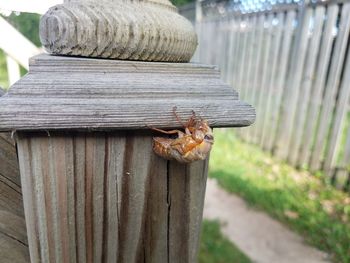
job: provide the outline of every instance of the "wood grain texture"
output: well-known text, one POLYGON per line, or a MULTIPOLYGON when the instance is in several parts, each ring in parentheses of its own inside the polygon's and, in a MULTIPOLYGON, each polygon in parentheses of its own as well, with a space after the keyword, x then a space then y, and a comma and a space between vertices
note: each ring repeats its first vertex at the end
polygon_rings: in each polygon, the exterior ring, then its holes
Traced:
POLYGON ((272 33, 270 61, 268 62, 271 68, 268 80, 266 94, 266 105, 263 112, 263 116, 262 125, 260 146, 264 149, 267 142, 270 135, 271 119, 274 110, 275 111, 279 109, 274 108, 274 100, 279 91, 277 87, 278 69, 281 63, 280 58, 280 48, 282 40, 282 36, 284 24, 284 13, 280 13, 276 15, 273 21, 272 27, 272 33))
POLYGON ((292 41, 294 30, 293 22, 295 21, 296 13, 293 9, 292 11, 287 12, 285 20, 283 22, 283 39, 281 44, 281 48, 279 56, 278 74, 277 75, 275 90, 272 102, 271 122, 269 127, 270 133, 265 146, 268 151, 273 151, 275 143, 275 139, 278 135, 276 131, 279 123, 279 117, 281 106, 284 89, 288 68, 289 56, 292 44, 292 41))
POLYGON ((256 131, 254 137, 253 137, 256 142, 259 143, 263 134, 263 125, 264 117, 266 110, 266 106, 268 102, 269 88, 269 83, 271 78, 272 72, 273 43, 275 27, 273 25, 274 18, 274 14, 270 13, 267 17, 266 24, 265 23, 266 31, 266 41, 264 47, 265 52, 264 52, 262 68, 261 72, 262 76, 261 83, 259 83, 260 87, 258 92, 259 98, 257 105, 257 116, 260 116, 256 123, 254 128, 256 131))
POLYGON ((40 27, 40 38, 43 45, 48 52, 52 54, 118 59, 149 61, 188 62, 193 55, 197 46, 197 36, 191 23, 177 13, 177 9, 167 0, 145 1, 70 1, 53 7, 41 18, 40 27))
POLYGON ((30 250, 32 262, 153 262, 157 263, 166 262, 192 263, 196 261, 202 217, 207 171, 207 161, 201 161, 186 165, 167 161, 155 155, 152 150, 152 135, 147 132, 121 132, 67 133, 30 133, 19 132, 17 140, 22 171, 22 180, 30 250))
POLYGON ((345 64, 342 83, 339 89, 338 99, 336 105, 333 122, 334 122, 330 132, 329 143, 329 147, 326 156, 324 164, 324 169, 328 176, 332 176, 333 172, 333 168, 336 164, 336 154, 339 148, 341 139, 341 134, 343 126, 345 126, 344 118, 345 118, 349 108, 350 88, 349 84, 350 82, 350 52, 348 52, 345 64))
POLYGON ((289 73, 287 76, 286 88, 283 100, 279 126, 275 152, 278 157, 282 159, 286 159, 288 155, 290 143, 296 111, 298 104, 298 97, 300 93, 300 86, 303 74, 305 63, 306 53, 308 45, 310 22, 312 10, 307 8, 300 11, 298 20, 300 21, 300 25, 296 33, 296 38, 292 50, 290 61, 290 68, 289 73))
POLYGON ((241 126, 249 125, 254 121, 255 115, 254 109, 249 105, 238 100, 238 94, 220 80, 219 72, 215 67, 195 64, 177 64, 85 59, 41 55, 32 59, 29 73, 13 86, 9 93, 0 100, 0 130, 86 129, 93 130, 128 129, 146 129, 150 126, 173 128, 180 127, 172 111, 173 107, 177 106, 179 115, 185 119, 189 117, 193 109, 201 117, 208 120, 210 125, 214 127, 241 126))
POLYGON ((311 97, 310 99, 306 125, 304 130, 303 141, 301 147, 300 154, 298 160, 298 164, 300 167, 304 166, 309 163, 311 152, 311 148, 313 141, 313 134, 317 125, 317 122, 321 104, 322 102, 322 95, 324 88, 327 76, 327 70, 329 66, 330 62, 332 58, 331 54, 332 50, 332 46, 334 42, 333 30, 335 26, 336 27, 339 8, 337 5, 330 5, 327 10, 327 20, 325 21, 324 30, 322 36, 319 57, 315 77, 313 84, 311 97))
POLYGON ((349 113, 347 82, 347 57, 349 46, 350 14, 349 1, 321 1, 311 2, 305 1, 299 4, 286 5, 278 3, 264 10, 245 7, 238 1, 229 6, 218 3, 199 3, 203 11, 199 36, 201 42, 200 62, 213 63, 224 66, 224 80, 239 92, 241 100, 246 101, 256 107, 258 117, 255 125, 235 131, 239 137, 248 142, 257 144, 265 150, 299 168, 324 171, 342 188, 350 189, 349 161, 350 151, 349 125, 346 117, 349 113), (231 26, 227 31, 227 25, 231 26))
POLYGON ((305 122, 308 110, 308 105, 311 95, 312 83, 314 79, 319 49, 324 19, 325 17, 325 6, 318 6, 315 11, 313 19, 315 20, 315 24, 312 30, 308 48, 307 55, 305 63, 303 76, 301 82, 300 92, 298 100, 298 106, 296 109, 296 113, 294 122, 294 126, 290 142, 288 158, 289 162, 293 165, 297 165, 297 160, 299 155, 304 131, 306 123, 305 122))
MULTIPOLYGON (((252 100, 253 87, 253 83, 254 79, 251 77, 253 72, 255 63, 256 55, 258 48, 257 44, 258 44, 259 39, 258 41, 257 35, 258 31, 258 18, 259 17, 256 16, 252 17, 250 22, 248 26, 249 26, 249 30, 250 32, 248 42, 247 40, 249 47, 249 51, 247 57, 247 63, 244 85, 243 89, 243 93, 241 93, 241 99, 250 103, 252 100)), ((236 131, 241 135, 239 136, 244 137, 247 133, 246 134, 247 129, 240 129, 236 131)))
POLYGON ((0 158, 1 162, 0 169, 0 181, 5 182, 12 187, 17 190, 20 186, 20 182, 18 162, 17 159, 16 149, 14 145, 14 140, 11 139, 9 134, 4 133, 0 133, 0 158))
MULTIPOLYGON (((228 85, 232 85, 233 74, 233 70, 235 65, 233 58, 235 57, 235 52, 238 41, 239 34, 237 34, 237 29, 239 25, 238 22, 239 18, 238 17, 234 17, 231 19, 231 23, 229 27, 229 37, 228 42, 229 40, 229 45, 227 53, 228 58, 227 60, 226 73, 226 77, 225 81, 228 85)), ((198 35, 201 36, 201 34, 198 35)))
MULTIPOLYGON (((4 263, 16 262, 19 263, 24 263, 29 261, 29 254, 24 215, 19 171, 16 150, 14 142, 9 133, 0 133, 0 261, 4 263)), ((5 93, 0 89, 0 97, 5 93)))
POLYGON ((249 45, 251 44, 251 40, 250 39, 252 31, 251 22, 252 18, 247 18, 243 23, 244 36, 243 37, 243 47, 240 52, 242 53, 242 61, 239 74, 238 81, 237 85, 240 87, 240 97, 245 98, 246 91, 246 87, 245 83, 246 79, 246 75, 248 72, 248 65, 249 45))
POLYGON ((336 100, 337 93, 339 84, 340 83, 343 64, 345 60, 346 51, 348 46, 348 41, 350 29, 350 2, 343 5, 341 13, 341 20, 339 25, 339 29, 338 36, 335 42, 333 57, 331 63, 329 71, 329 77, 326 84, 324 92, 324 98, 319 118, 320 118, 314 147, 312 153, 310 164, 311 171, 315 171, 321 168, 322 162, 324 158, 323 155, 323 147, 325 146, 327 134, 329 131, 329 124, 332 118, 332 114, 336 100))
MULTIPOLYGON (((258 105, 258 98, 261 79, 262 74, 260 74, 262 66, 262 59, 264 51, 263 49, 265 41, 264 27, 265 21, 265 16, 264 14, 260 14, 258 18, 258 25, 256 41, 257 43, 257 47, 255 55, 256 55, 254 63, 253 76, 252 75, 253 81, 251 99, 250 103, 252 103, 252 105, 258 105)), ((252 141, 254 128, 252 127, 247 133, 244 137, 251 141, 252 141)))
POLYGON ((252 128, 252 138, 253 142, 258 143, 260 136, 260 132, 262 129, 261 124, 263 117, 264 108, 265 102, 265 91, 269 73, 271 68, 268 63, 269 63, 269 57, 271 49, 270 49, 272 37, 272 21, 274 17, 272 13, 266 16, 262 26, 263 26, 263 36, 261 46, 262 44, 261 56, 259 66, 259 70, 257 73, 257 78, 256 101, 257 116, 259 116, 255 124, 252 128))

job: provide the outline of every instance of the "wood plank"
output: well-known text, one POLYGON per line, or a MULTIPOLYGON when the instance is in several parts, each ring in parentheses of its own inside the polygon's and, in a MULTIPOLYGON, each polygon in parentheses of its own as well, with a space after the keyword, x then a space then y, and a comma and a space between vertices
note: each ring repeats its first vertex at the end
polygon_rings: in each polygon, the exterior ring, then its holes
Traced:
POLYGON ((212 66, 202 66, 189 63, 153 63, 107 60, 85 59, 41 55, 33 59, 30 73, 13 86, 9 93, 0 102, 0 130, 23 130, 80 129, 107 130, 116 129, 148 129, 149 125, 165 128, 179 128, 179 124, 172 114, 173 107, 177 106, 179 114, 185 118, 189 118, 193 110, 203 118, 209 121, 210 125, 217 127, 250 125, 255 119, 255 111, 251 106, 239 100, 237 92, 220 80, 219 70, 212 66))
MULTIPOLYGON (((16 241, 20 244, 27 248, 28 251, 28 246, 26 230, 24 216, 18 216, 14 214, 7 211, 1 210, 0 211, 0 233, 16 241)), ((4 251, 0 250, 1 257, 4 251)), ((3 243, 4 241, 0 239, 1 241, 0 243, 3 243)), ((28 257, 29 259, 29 255, 28 253, 28 257)), ((23 210, 23 205, 22 208, 23 210)))
POLYGON ((175 162, 170 162, 169 167, 169 198, 170 202, 169 235, 169 255, 168 262, 174 263, 181 262, 195 262, 197 257, 199 241, 198 237, 200 233, 201 226, 202 212, 203 207, 206 182, 206 175, 207 165, 206 161, 200 161, 195 163, 185 166, 179 164, 175 162))
POLYGON ((299 156, 297 164, 300 167, 305 167, 309 162, 310 157, 311 153, 311 149, 320 108, 321 105, 322 95, 324 89, 327 73, 328 65, 330 64, 332 47, 334 39, 333 31, 336 26, 339 7, 336 5, 330 5, 327 9, 327 19, 325 23, 324 31, 322 35, 319 57, 317 64, 317 68, 311 94, 309 108, 306 119, 308 120, 305 127, 299 156))
POLYGON ((0 133, 0 138, 6 141, 10 144, 14 145, 15 147, 15 140, 13 139, 13 135, 15 134, 7 133, 0 133))
POLYGON ((343 178, 347 178, 346 179, 341 181, 345 182, 344 181, 347 183, 342 185, 344 190, 350 191, 350 187, 349 183, 350 177, 350 165, 349 167, 350 161, 350 125, 346 133, 346 140, 344 148, 344 153, 343 157, 340 161, 339 167, 340 169, 336 175, 335 181, 337 184, 339 177, 343 178))
POLYGON ((333 170, 337 164, 336 161, 338 150, 340 145, 339 144, 341 139, 342 133, 343 128, 347 121, 346 117, 349 109, 350 87, 349 82, 350 84, 350 52, 348 52, 346 60, 344 67, 343 75, 341 84, 338 92, 334 118, 333 119, 333 126, 332 124, 329 140, 329 144, 326 155, 324 166, 323 168, 326 172, 328 176, 332 176, 333 170))
POLYGON ((12 262, 21 263, 25 263, 29 262, 29 258, 28 247, 2 233, 0 233, 0 240, 1 262, 6 263, 14 263, 12 262))
POLYGON ((169 213, 171 206, 169 195, 169 175, 167 170, 169 166, 167 161, 157 156, 152 155, 149 171, 149 177, 147 189, 147 195, 148 197, 146 202, 145 225, 144 235, 145 235, 144 243, 145 257, 145 262, 149 263, 154 262, 163 262, 168 260, 170 247, 169 246, 169 240, 168 231, 170 227, 169 224, 170 218, 169 213))
POLYGON ((240 49, 241 59, 239 63, 239 67, 238 76, 235 84, 242 97, 245 93, 245 89, 244 84, 246 71, 247 63, 248 50, 250 33, 249 31, 250 19, 249 17, 245 17, 242 23, 241 22, 242 38, 243 38, 241 43, 242 45, 240 49))
POLYGON ((0 180, 5 180, 9 182, 11 184, 13 184, 16 189, 20 187, 20 180, 18 163, 17 158, 16 150, 15 146, 11 143, 6 139, 5 140, 3 136, 7 136, 9 135, 4 135, 4 133, 0 133, 1 134, 0 139, 0 164, 1 162, 0 169, 0 180))
POLYGON ((232 76, 230 82, 232 87, 236 89, 240 88, 235 86, 237 85, 238 74, 240 66, 239 60, 241 49, 241 42, 243 38, 242 39, 241 29, 241 25, 242 21, 243 21, 241 16, 240 16, 236 18, 235 37, 235 47, 233 51, 232 64, 231 73, 232 71, 232 76))
POLYGON ((145 236, 143 235, 144 227, 144 217, 147 212, 146 205, 147 184, 148 186, 150 164, 152 152, 152 140, 150 137, 142 136, 135 137, 128 136, 126 140, 123 169, 123 174, 121 184, 121 199, 119 216, 119 236, 118 261, 123 262, 144 262, 146 245, 144 241, 145 236))
MULTIPOLYGON (((48 230, 52 231, 54 229, 48 229, 49 225, 47 224, 49 223, 47 219, 48 215, 46 208, 45 200, 48 193, 45 191, 44 184, 44 176, 46 176, 47 171, 43 169, 46 160, 41 157, 46 157, 48 154, 42 146, 45 142, 43 138, 38 137, 31 139, 30 148, 30 152, 32 160, 31 165, 32 170, 31 172, 32 182, 34 190, 34 201, 36 205, 32 208, 36 210, 35 221, 37 226, 38 234, 40 254, 41 262, 50 262, 50 252, 48 230)), ((26 197, 23 190, 24 202, 26 202, 26 197)), ((26 187, 25 183, 22 187, 26 187)), ((26 218, 27 221, 27 215, 26 218)))
POLYGON ((15 188, 13 188, 11 184, 9 184, 5 181, 0 180, 0 210, 9 212, 15 215, 20 217, 24 217, 22 196, 20 191, 19 191, 15 188))
POLYGON ((229 21, 230 23, 228 16, 221 21, 220 25, 220 29, 219 29, 221 41, 221 45, 217 47, 220 50, 218 58, 219 59, 218 63, 221 73, 221 79, 225 81, 227 74, 227 64, 229 44, 228 40, 229 40, 229 21))
POLYGON ((287 13, 284 23, 283 35, 283 39, 281 45, 281 51, 279 57, 279 65, 277 69, 277 73, 276 88, 272 103, 271 122, 269 130, 271 134, 268 138, 265 148, 266 150, 271 151, 274 149, 275 142, 276 142, 275 138, 278 136, 277 131, 279 120, 279 116, 281 112, 281 108, 282 98, 285 88, 286 78, 290 52, 291 48, 292 38, 294 31, 294 24, 296 16, 296 12, 293 10, 287 13))
POLYGON ((300 26, 296 34, 295 44, 292 51, 291 58, 289 75, 287 77, 286 90, 283 102, 283 109, 279 126, 276 147, 276 155, 282 159, 286 159, 288 154, 291 137, 297 106, 297 101, 300 90, 300 83, 301 83, 308 42, 308 36, 310 24, 310 20, 312 12, 312 8, 306 8, 301 10, 298 20, 300 22, 300 26))
POLYGON ((310 165, 310 169, 313 171, 319 170, 321 167, 321 163, 323 159, 323 148, 326 142, 326 137, 329 130, 329 125, 331 121, 332 117, 332 112, 334 107, 335 101, 335 97, 337 92, 342 70, 343 63, 345 58, 345 53, 347 48, 348 40, 350 29, 350 16, 348 15, 350 12, 350 3, 346 3, 342 8, 341 15, 341 19, 338 33, 334 48, 334 52, 332 56, 332 60, 327 81, 320 117, 319 125, 317 130, 317 134, 314 147, 312 154, 310 165))
POLYGON ((37 223, 37 207, 35 197, 35 192, 32 175, 32 170, 31 157, 32 159, 31 146, 29 141, 27 138, 23 138, 19 135, 18 139, 21 143, 18 144, 18 151, 24 153, 19 155, 19 163, 21 171, 22 171, 21 176, 22 193, 25 198, 24 202, 24 209, 26 217, 26 225, 30 254, 30 258, 31 262, 40 262, 40 250, 39 237, 37 223))
POLYGON ((111 136, 106 139, 106 155, 110 159, 106 166, 107 179, 104 187, 106 192, 105 200, 106 214, 104 232, 106 238, 106 242, 104 248, 104 253, 103 258, 105 262, 117 262, 117 258, 118 254, 115 248, 119 246, 119 231, 118 224, 114 223, 119 221, 119 215, 121 202, 119 194, 122 174, 123 174, 123 169, 125 145, 126 141, 125 138, 117 136, 111 136))
POLYGON ((200 36, 201 42, 200 46, 201 50, 199 60, 201 63, 205 63, 208 64, 208 59, 207 61, 208 55, 208 37, 210 30, 209 22, 205 20, 204 19, 201 23, 202 26, 201 30, 201 34, 200 36), (205 32, 206 32, 206 34, 202 33, 205 32))
MULTIPOLYGON (((243 90, 242 88, 241 98, 249 103, 252 99, 252 95, 253 77, 252 79, 253 65, 255 60, 254 53, 257 48, 255 38, 256 40, 256 36, 258 29, 257 21, 257 16, 253 16, 250 20, 248 26, 249 32, 249 36, 247 42, 248 48, 246 60, 246 64, 244 77, 242 81, 243 83, 242 82, 243 90)), ((240 137, 244 139, 246 134, 246 129, 239 129, 236 131, 240 136, 240 137)))
MULTIPOLYGON (((263 47, 265 38, 264 29, 265 17, 262 13, 258 18, 258 24, 257 41, 256 39, 257 46, 256 59, 254 65, 253 75, 252 98, 251 104, 255 107, 258 103, 258 95, 261 82, 261 76, 260 72, 261 70, 264 51, 263 47)), ((253 125, 245 132, 247 133, 246 137, 248 141, 249 142, 253 142, 253 137, 254 125, 253 125)))
POLYGON ((52 262, 129 262, 194 262, 197 256, 207 173, 207 161, 196 162, 189 165, 185 165, 167 161, 152 153, 152 136, 148 133, 137 132, 85 133, 54 133, 18 133, 18 141, 21 167, 28 168, 24 173, 23 183, 28 187, 24 189, 25 199, 26 214, 31 257, 38 262, 45 260, 52 262))
POLYGON ((260 145, 263 149, 268 140, 267 136, 271 136, 270 127, 271 123, 270 122, 272 107, 272 101, 275 96, 276 83, 277 75, 277 65, 279 65, 279 55, 280 47, 282 39, 282 34, 284 19, 284 13, 279 13, 272 19, 272 35, 270 55, 269 61, 270 69, 268 77, 266 84, 266 89, 265 93, 266 99, 265 107, 263 109, 263 118, 261 122, 260 141, 260 145))
POLYGON ((228 46, 226 66, 226 74, 225 83, 231 86, 232 86, 232 73, 235 62, 234 59, 234 52, 236 47, 238 34, 237 33, 237 29, 238 25, 236 17, 232 17, 230 21, 228 35, 228 46))
POLYGON ((213 64, 214 60, 213 51, 212 53, 214 43, 212 42, 214 42, 218 39, 212 37, 215 35, 216 26, 215 21, 208 21, 206 22, 207 30, 207 34, 204 34, 205 38, 206 41, 204 42, 206 43, 205 50, 206 50, 205 57, 205 63, 209 64, 213 64), (214 39, 215 41, 211 41, 214 39))
POLYGON ((190 179, 190 187, 189 214, 190 214, 189 221, 189 262, 196 262, 198 256, 200 241, 200 237, 202 221, 204 204, 206 188, 206 185, 208 170, 209 159, 203 161, 195 162, 191 164, 189 169, 190 179))
POLYGON ((212 65, 217 65, 216 60, 217 62, 217 54, 218 50, 214 47, 217 47, 219 40, 219 38, 215 36, 219 25, 219 20, 212 20, 209 22, 210 28, 209 35, 207 40, 208 46, 208 51, 209 49, 208 56, 208 63, 212 65))
POLYGON ((73 138, 74 164, 74 183, 75 193, 74 197, 75 201, 75 214, 76 244, 76 254, 77 258, 76 262, 83 263, 87 262, 87 255, 86 251, 87 245, 87 239, 86 230, 88 225, 87 223, 87 219, 85 215, 90 212, 87 209, 87 190, 86 192, 87 187, 86 168, 87 170, 86 163, 87 158, 86 153, 86 138, 84 134, 78 135, 73 138))
POLYGON ((316 63, 318 56, 323 25, 325 18, 325 6, 318 6, 315 11, 314 18, 313 16, 314 21, 312 34, 309 41, 308 52, 306 59, 303 77, 301 81, 300 94, 299 93, 298 105, 295 116, 294 125, 291 138, 289 150, 288 160, 291 164, 296 166, 300 148, 306 123, 308 120, 306 119, 308 110, 308 106, 311 93, 312 84, 314 79, 316 67, 316 63))
POLYGON ((260 140, 261 133, 262 127, 262 123, 264 112, 265 104, 264 99, 265 101, 265 95, 268 83, 269 76, 271 67, 269 67, 271 47, 272 34, 273 30, 272 21, 274 17, 274 14, 269 14, 266 19, 264 27, 264 36, 263 51, 261 59, 260 69, 259 73, 261 76, 259 83, 259 87, 257 90, 257 99, 256 104, 257 120, 252 130, 252 138, 254 143, 258 144, 260 140))
POLYGON ((258 18, 257 16, 253 16, 250 21, 249 24, 250 33, 248 41, 248 48, 249 46, 247 57, 247 63, 245 76, 243 85, 244 87, 244 93, 240 94, 243 99, 250 103, 252 98, 251 99, 252 94, 253 80, 252 76, 253 72, 253 67, 255 60, 255 55, 257 48, 256 36, 258 32, 258 18))

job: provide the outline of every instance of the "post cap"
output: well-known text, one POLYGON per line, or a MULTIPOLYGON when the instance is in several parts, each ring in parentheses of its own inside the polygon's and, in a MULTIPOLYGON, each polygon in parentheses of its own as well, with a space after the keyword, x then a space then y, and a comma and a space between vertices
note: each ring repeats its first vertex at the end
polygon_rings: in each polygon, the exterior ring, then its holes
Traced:
POLYGON ((194 110, 197 115, 207 120, 212 127, 226 127, 247 126, 253 123, 256 114, 252 106, 239 100, 237 92, 222 82, 217 67, 190 63, 160 63, 65 57, 42 54, 34 57, 30 61, 29 73, 16 83, 12 87, 0 100, 0 131, 21 130, 109 130, 132 129, 146 129, 150 126, 162 128, 176 128, 181 126, 173 115, 172 109, 176 105, 179 116, 186 120, 194 110))

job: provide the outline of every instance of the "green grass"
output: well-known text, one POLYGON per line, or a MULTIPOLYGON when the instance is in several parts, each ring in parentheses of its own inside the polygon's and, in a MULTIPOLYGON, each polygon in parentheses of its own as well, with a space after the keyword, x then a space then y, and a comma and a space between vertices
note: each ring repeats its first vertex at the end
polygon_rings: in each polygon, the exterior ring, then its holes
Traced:
POLYGON ((221 186, 230 192, 239 193, 249 204, 266 211, 271 215, 302 235, 311 244, 330 253, 335 262, 350 262, 350 197, 344 193, 323 182, 318 178, 305 171, 298 171, 289 166, 274 159, 254 146, 240 142, 231 130, 215 131, 215 144, 211 154, 210 171, 209 176, 216 178, 221 186))
POLYGON ((212 221, 204 220, 202 226, 201 241, 200 246, 199 259, 199 263, 250 263, 251 261, 234 245, 230 241, 224 237, 220 231, 220 225, 218 221, 212 221))

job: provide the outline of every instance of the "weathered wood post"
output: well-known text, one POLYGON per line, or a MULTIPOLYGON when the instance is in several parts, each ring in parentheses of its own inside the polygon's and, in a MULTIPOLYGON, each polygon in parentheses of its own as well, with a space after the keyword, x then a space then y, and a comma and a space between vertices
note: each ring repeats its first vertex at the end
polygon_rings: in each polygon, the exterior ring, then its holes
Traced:
MULTIPOLYGON (((16 149, 14 143, 9 133, 0 133, 0 261, 5 263, 12 262, 25 263, 29 261, 29 256, 28 245, 26 235, 23 206, 20 184, 20 180, 18 164, 16 154, 16 149)), ((0 98, 5 92, 0 88, 0 98)))
POLYGON ((178 113, 184 119, 190 117, 192 109, 214 127, 243 126, 251 124, 255 116, 254 110, 248 105, 240 101, 237 93, 221 81, 216 67, 186 63, 164 63, 189 61, 196 47, 196 36, 190 23, 176 13, 176 8, 167 0, 146 1, 70 1, 52 8, 43 16, 41 24, 41 40, 49 53, 68 56, 39 55, 31 59, 29 73, 13 86, 9 93, 0 100, 0 130, 16 132, 30 255, 32 262, 196 262, 207 173, 208 160, 195 162, 187 165, 165 160, 155 155, 152 150, 152 134, 148 126, 163 128, 180 128, 172 112, 173 107, 177 105, 178 113), (101 59, 80 58, 76 56, 95 57, 101 59), (129 59, 125 61, 101 58, 129 59), (131 60, 154 61, 159 62, 143 62, 131 60))

